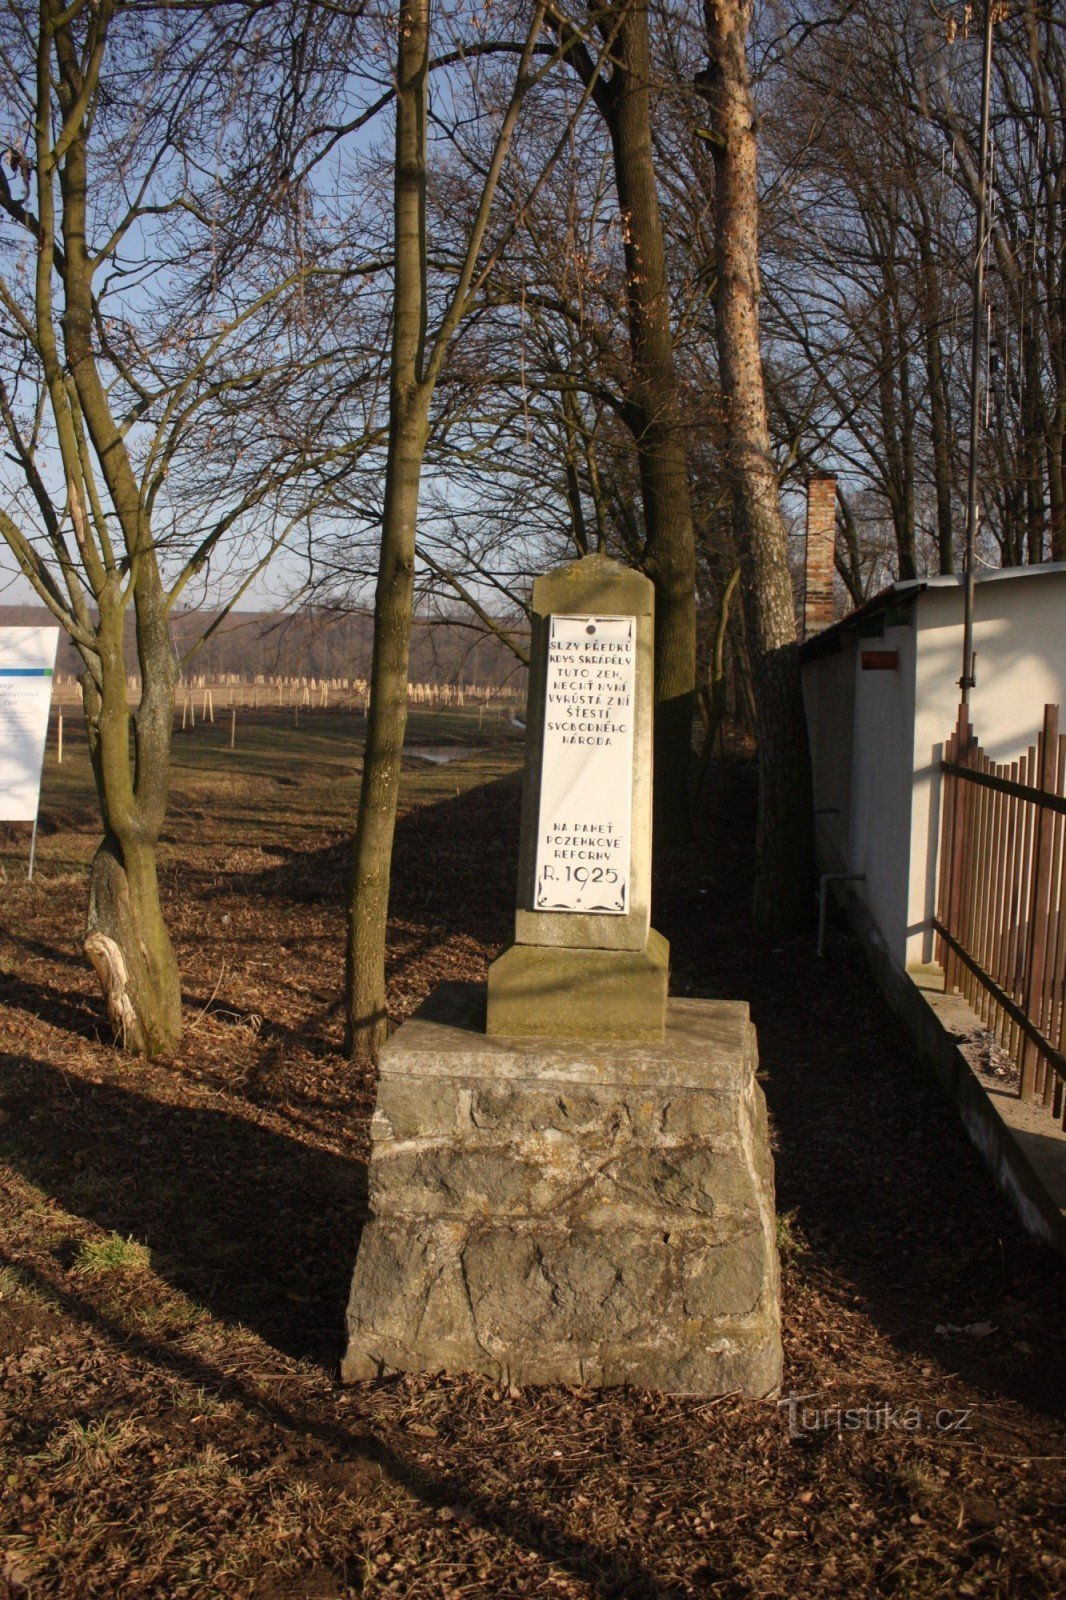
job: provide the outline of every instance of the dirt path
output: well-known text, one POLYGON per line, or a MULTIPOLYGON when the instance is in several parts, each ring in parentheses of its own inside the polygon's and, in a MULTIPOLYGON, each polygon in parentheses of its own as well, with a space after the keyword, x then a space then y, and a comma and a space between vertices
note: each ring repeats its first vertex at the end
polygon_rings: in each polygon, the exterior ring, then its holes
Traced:
MULTIPOLYGON (((1063 1435, 1053 1413, 1062 1370, 1061 1276, 1053 1257, 1027 1243, 870 983, 845 930, 835 926, 824 964, 806 941, 758 947, 747 925, 751 773, 712 782, 713 830, 697 854, 662 870, 655 921, 673 942, 675 991, 751 1000, 776 1136, 785 1284, 787 1404, 726 1399, 708 1403, 626 1392, 501 1391, 478 1379, 402 1380, 341 1391, 335 1380, 344 1299, 365 1201, 365 1149, 373 1089, 337 1056, 345 795, 310 797, 299 818, 264 803, 264 768, 223 792, 207 770, 178 775, 180 835, 168 857, 167 880, 189 996, 189 1028, 179 1059, 164 1066, 127 1061, 97 1039, 101 1012, 75 947, 91 825, 67 796, 44 837, 39 885, 4 882, 0 959, 0 1594, 129 1597, 545 1596, 1054 1596, 1066 1587, 1061 1530, 1063 1435)), ((393 925, 393 1004, 399 1016, 443 977, 477 977, 508 934, 517 816, 514 751, 428 776, 401 827, 393 925)))

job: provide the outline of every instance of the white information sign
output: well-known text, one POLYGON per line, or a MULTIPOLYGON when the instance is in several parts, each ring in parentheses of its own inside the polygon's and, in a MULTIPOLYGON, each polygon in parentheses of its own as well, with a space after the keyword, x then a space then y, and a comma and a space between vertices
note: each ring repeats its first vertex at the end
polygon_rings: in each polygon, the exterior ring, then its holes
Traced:
POLYGON ((553 616, 549 620, 545 710, 533 905, 535 910, 623 915, 629 910, 631 841, 636 620, 633 616, 553 616))
POLYGON ((0 821, 32 821, 36 820, 59 631, 58 627, 31 628, 0 628, 0 821))

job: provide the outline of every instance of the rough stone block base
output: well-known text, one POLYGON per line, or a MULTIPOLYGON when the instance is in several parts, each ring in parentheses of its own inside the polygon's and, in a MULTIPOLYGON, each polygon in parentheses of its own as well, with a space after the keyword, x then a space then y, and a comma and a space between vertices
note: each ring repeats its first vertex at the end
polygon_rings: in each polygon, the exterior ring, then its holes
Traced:
POLYGON ((664 1033, 669 971, 669 941, 651 928, 643 950, 579 949, 558 946, 514 944, 492 963, 488 976, 486 1031, 493 1036, 661 1041, 664 1033))
POLYGON ((469 985, 442 986, 385 1047, 372 1138, 370 1210, 352 1280, 343 1376, 347 1382, 399 1371, 474 1371, 512 1383, 630 1384, 674 1392, 767 1394, 781 1381, 779 1286, 771 1161, 763 1096, 755 1080, 756 1044, 746 1004, 678 999, 670 1002, 665 1039, 655 1044, 509 1039, 483 1033, 484 993, 469 985))

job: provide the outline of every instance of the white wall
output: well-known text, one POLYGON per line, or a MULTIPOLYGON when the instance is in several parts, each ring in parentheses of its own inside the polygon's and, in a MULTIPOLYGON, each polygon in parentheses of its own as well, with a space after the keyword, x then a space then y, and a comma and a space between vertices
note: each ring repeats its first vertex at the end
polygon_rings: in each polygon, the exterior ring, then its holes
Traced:
MULTIPOLYGON (((824 650, 807 651, 802 666, 814 774, 815 810, 837 809, 815 821, 822 870, 865 874, 865 882, 856 885, 901 967, 933 959, 932 919, 936 901, 940 774, 942 747, 955 726, 960 693, 963 593, 958 579, 932 579, 924 589, 901 585, 891 603, 896 616, 912 616, 913 625, 886 626, 883 638, 860 638, 861 622, 837 632, 824 650), (896 671, 862 671, 862 650, 897 650, 900 664, 896 671)), ((977 581, 975 616, 976 685, 971 695, 971 722, 986 754, 999 763, 1018 758, 1037 739, 1046 702, 1059 703, 1066 732, 1066 566, 1048 566, 993 573, 977 581)))
POLYGON ((809 653, 803 664, 803 682, 812 760, 816 825, 820 870, 862 875, 866 881, 854 884, 855 892, 865 901, 900 963, 905 958, 908 872, 911 832, 911 791, 916 647, 914 627, 904 624, 884 628, 883 636, 860 637, 858 630, 846 629, 835 635, 834 647, 823 653, 809 653), (863 651, 897 652, 899 665, 895 670, 863 670, 863 651))
MULTIPOLYGON (((1046 703, 1058 703, 1066 719, 1066 570, 1046 566, 988 576, 976 585, 974 641, 976 685, 970 696, 970 720, 985 753, 998 763, 1018 758, 1037 739, 1046 703)), ((939 763, 944 743, 955 726, 960 693, 963 594, 960 583, 937 580, 917 598, 916 714, 913 749, 913 796, 905 952, 907 965, 933 959, 931 920, 935 909, 937 868, 936 839, 939 817, 939 763)))

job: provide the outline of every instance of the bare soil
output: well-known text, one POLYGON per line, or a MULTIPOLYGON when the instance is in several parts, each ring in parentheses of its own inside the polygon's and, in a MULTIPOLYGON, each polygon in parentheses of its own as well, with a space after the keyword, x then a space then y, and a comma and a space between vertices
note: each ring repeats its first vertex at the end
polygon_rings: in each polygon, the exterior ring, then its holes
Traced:
MULTIPOLYGON (((808 938, 760 944, 748 924, 754 772, 740 755, 712 774, 698 845, 660 865, 655 922, 672 941, 675 992, 750 1000, 775 1132, 784 1280, 786 1379, 781 1399, 699 1401, 632 1391, 502 1390, 474 1377, 402 1379, 342 1389, 337 1380, 344 1301, 365 1208, 365 1162, 374 1084, 339 1055, 344 863, 359 768, 359 720, 318 712, 300 724, 243 715, 230 753, 228 719, 179 737, 163 879, 185 981, 188 1025, 180 1054, 165 1064, 127 1059, 106 1041, 100 1002, 78 948, 87 866, 96 837, 83 745, 68 726, 65 766, 46 768, 37 878, 25 882, 26 829, 0 833, 0 1595, 331 1600, 347 1597, 667 1597, 1048 1596, 1064 1593, 1061 1266, 1024 1235, 874 988, 845 928, 834 924, 822 963, 808 938)), ((509 934, 516 852, 520 734, 458 713, 415 717, 411 744, 472 746, 479 753, 451 766, 408 762, 391 921, 391 1007, 399 1020, 442 978, 479 978, 509 934)))

